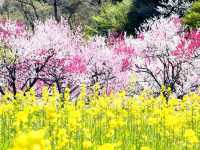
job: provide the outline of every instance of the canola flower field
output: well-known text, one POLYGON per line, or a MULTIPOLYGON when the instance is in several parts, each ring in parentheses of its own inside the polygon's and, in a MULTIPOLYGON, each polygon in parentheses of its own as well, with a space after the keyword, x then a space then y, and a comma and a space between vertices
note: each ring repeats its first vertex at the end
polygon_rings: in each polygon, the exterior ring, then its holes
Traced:
POLYGON ((175 98, 170 98, 168 104, 162 95, 158 97, 154 98, 145 93, 137 97, 126 97, 125 92, 121 92, 108 96, 95 94, 87 96, 85 91, 83 90, 76 103, 69 101, 69 93, 67 89, 63 99, 54 88, 53 92, 49 93, 47 89, 44 89, 41 98, 36 97, 33 89, 25 95, 22 93, 17 93, 14 100, 11 93, 7 92, 7 94, 1 98, 0 105, 0 150, 88 150, 188 150, 192 149, 196 150, 200 150, 200 145, 199 141, 200 137, 200 95, 193 93, 184 96, 183 100, 179 100, 175 98), (85 102, 86 97, 90 99, 90 102, 85 102))

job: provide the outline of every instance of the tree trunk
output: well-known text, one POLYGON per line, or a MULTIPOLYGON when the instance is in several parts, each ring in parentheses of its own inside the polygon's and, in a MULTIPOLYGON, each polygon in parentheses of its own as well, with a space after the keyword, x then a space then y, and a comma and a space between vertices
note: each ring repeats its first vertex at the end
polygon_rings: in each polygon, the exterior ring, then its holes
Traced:
POLYGON ((54 0, 53 6, 54 8, 54 15, 55 19, 59 24, 60 20, 60 19, 58 15, 58 7, 57 0, 54 0))

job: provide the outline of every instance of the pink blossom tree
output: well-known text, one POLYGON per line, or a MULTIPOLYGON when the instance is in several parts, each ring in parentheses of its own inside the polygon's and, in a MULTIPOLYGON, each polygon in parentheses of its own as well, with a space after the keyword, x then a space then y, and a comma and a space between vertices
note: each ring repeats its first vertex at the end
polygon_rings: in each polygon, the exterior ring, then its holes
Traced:
MULTIPOLYGON (((183 95, 188 92, 191 88, 195 86, 199 86, 200 82, 199 69, 199 53, 200 47, 199 40, 199 31, 187 31, 182 24, 180 19, 177 15, 172 15, 167 18, 162 18, 164 17, 150 19, 146 23, 142 25, 140 30, 136 39, 132 38, 128 39, 129 43, 134 44, 136 54, 134 58, 135 58, 135 70, 138 74, 138 78, 143 87, 149 87, 153 89, 159 93, 164 85, 166 88, 170 87, 173 93, 174 93, 178 96, 183 95)), ((169 92, 164 91, 167 98, 168 96, 169 92)))
POLYGON ((54 19, 48 19, 44 23, 40 22, 35 22, 35 28, 34 33, 30 33, 30 36, 28 37, 19 38, 14 40, 12 46, 13 49, 19 49, 24 50, 23 54, 23 58, 25 58, 30 61, 32 65, 26 73, 31 73, 27 76, 25 84, 20 89, 27 91, 34 86, 34 88, 41 89, 43 85, 51 86, 55 83, 59 92, 63 92, 63 87, 66 86, 67 81, 70 79, 74 82, 76 80, 81 80, 83 76, 82 76, 86 70, 85 62, 82 53, 85 43, 83 40, 82 35, 79 31, 75 32, 70 30, 69 26, 66 21, 62 19, 58 24, 54 19), (29 86, 26 87, 28 82, 29 86), (37 72, 33 71, 37 69, 37 72))
MULTIPOLYGON (((0 89, 1 94, 5 94, 5 88, 7 88, 13 92, 15 95, 17 91, 17 76, 20 76, 21 73, 20 72, 16 72, 17 68, 18 68, 22 65, 23 66, 21 61, 19 61, 19 57, 23 54, 19 51, 15 49, 12 49, 13 42, 12 42, 14 39, 23 37, 27 36, 27 31, 26 33, 25 25, 22 23, 17 21, 5 20, 1 20, 0 23, 0 40, 1 52, 0 57, 1 55, 0 62, 0 78, 1 82, 0 89)), ((24 70, 26 73, 26 67, 22 67, 21 70, 24 70)))
POLYGON ((125 35, 121 34, 121 35, 117 37, 113 36, 112 35, 107 38, 98 36, 92 38, 89 42, 88 47, 86 51, 87 56, 90 56, 89 59, 90 60, 88 66, 89 70, 87 79, 91 82, 89 83, 94 84, 98 82, 103 86, 101 87, 106 87, 107 91, 113 90, 114 91, 118 91, 122 89, 126 89, 129 79, 129 78, 132 73, 133 66, 133 62, 134 48, 130 45, 125 42, 125 35))
POLYGON ((70 87, 72 92, 79 88, 81 83, 85 82, 89 87, 98 82, 105 88, 115 90, 121 90, 127 84, 128 78, 131 72, 132 63, 131 56, 133 52, 133 48, 126 45, 123 39, 113 45, 108 45, 105 38, 97 36, 85 41, 79 27, 76 31, 71 30, 67 22, 63 18, 58 24, 54 19, 50 19, 43 22, 36 22, 34 33, 27 31, 24 25, 21 25, 13 21, 11 27, 2 23, 3 30, 0 31, 0 35, 2 35, 2 39, 1 43, 5 46, 2 49, 7 52, 5 47, 9 49, 12 55, 16 59, 8 59, 4 56, 1 63, 2 69, 0 72, 2 83, 1 93, 4 94, 3 89, 7 88, 15 94, 19 90, 26 92, 32 88, 41 89, 42 86, 47 85, 51 87, 54 83, 61 94, 66 86, 70 87), (8 60, 14 60, 12 61, 6 61, 8 60))
MULTIPOLYGON (((110 46, 105 42, 107 40, 103 37, 97 36, 87 40, 84 39, 82 34, 79 29, 75 32, 70 29, 66 21, 63 20, 58 24, 52 20, 47 20, 45 24, 41 24, 40 30, 37 30, 37 26, 33 37, 36 41, 43 41, 42 45, 39 49, 43 49, 52 44, 53 46, 57 44, 56 48, 51 48, 56 50, 56 54, 49 62, 43 72, 42 76, 46 78, 41 79, 47 84, 51 85, 55 82, 60 92, 67 86, 70 87, 72 92, 79 88, 81 83, 87 83, 88 87, 93 86, 96 82, 100 83, 102 88, 112 89, 117 91, 125 87, 127 83, 131 70, 131 57, 129 58, 132 48, 126 46, 123 40, 114 45, 110 46), (40 37, 44 34, 43 38, 40 37), (55 39, 50 41, 49 39, 55 39)), ((36 44, 29 44, 38 48, 34 49, 36 50, 38 49, 39 42, 34 43, 36 44)), ((79 92, 74 92, 75 97, 79 92)))

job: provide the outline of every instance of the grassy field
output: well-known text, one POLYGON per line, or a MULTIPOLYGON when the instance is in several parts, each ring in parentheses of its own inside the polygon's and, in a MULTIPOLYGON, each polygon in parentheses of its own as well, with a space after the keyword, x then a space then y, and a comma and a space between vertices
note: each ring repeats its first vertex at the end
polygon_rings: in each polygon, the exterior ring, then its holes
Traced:
POLYGON ((194 93, 187 94, 181 101, 172 97, 167 104, 162 95, 156 98, 143 94, 134 98, 129 98, 125 96, 125 91, 108 96, 98 96, 95 94, 89 96, 90 102, 85 104, 83 100, 86 96, 84 89, 80 96, 78 103, 75 104, 69 101, 69 96, 68 91, 65 92, 64 103, 61 102, 60 95, 54 90, 50 95, 46 89, 43 90, 42 98, 36 98, 33 90, 25 95, 19 92, 11 102, 12 94, 8 93, 0 100, 0 149, 4 150, 8 149, 13 150, 84 150, 169 150, 191 150, 189 149, 199 150, 200 146, 199 140, 200 136, 200 96, 194 93))

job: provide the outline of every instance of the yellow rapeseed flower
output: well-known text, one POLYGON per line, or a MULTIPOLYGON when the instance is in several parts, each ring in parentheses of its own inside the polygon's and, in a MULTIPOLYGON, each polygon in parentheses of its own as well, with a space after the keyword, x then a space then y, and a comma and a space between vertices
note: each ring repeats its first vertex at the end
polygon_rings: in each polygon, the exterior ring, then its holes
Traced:
POLYGON ((97 150, 114 150, 115 147, 114 144, 108 143, 106 143, 104 144, 100 146, 99 146, 97 150))
POLYGON ((187 129, 184 134, 184 136, 186 139, 188 141, 192 144, 197 144, 199 142, 198 138, 195 133, 192 129, 187 129))
POLYGON ((83 141, 83 149, 88 149, 92 147, 92 142, 87 140, 88 141, 83 141))
POLYGON ((28 117, 29 113, 28 110, 23 110, 25 111, 21 111, 16 114, 16 122, 20 123, 24 123, 28 121, 28 117))
POLYGON ((39 130, 37 131, 31 131, 27 133, 23 133, 16 137, 16 139, 14 143, 14 146, 9 150, 48 150, 52 149, 50 147, 50 143, 46 140, 44 138, 44 132, 43 130, 39 130))
POLYGON ((139 149, 142 150, 152 150, 147 146, 143 146, 139 149))

